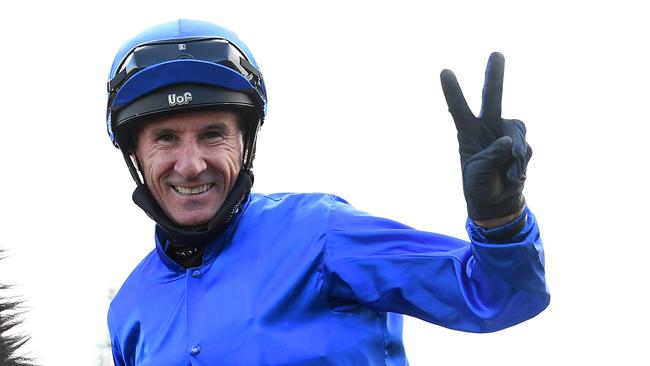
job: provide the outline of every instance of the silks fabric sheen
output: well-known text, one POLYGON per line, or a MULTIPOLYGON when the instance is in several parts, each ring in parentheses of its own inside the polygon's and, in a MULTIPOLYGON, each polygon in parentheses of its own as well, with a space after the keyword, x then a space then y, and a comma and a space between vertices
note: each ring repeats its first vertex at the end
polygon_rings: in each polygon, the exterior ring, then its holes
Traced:
POLYGON ((207 247, 202 266, 185 269, 167 257, 165 250, 168 243, 161 230, 156 230, 156 248, 134 270, 112 301, 108 319, 115 364, 119 366, 211 365, 408 365, 402 340, 402 313, 445 327, 470 332, 491 332, 508 327, 535 316, 548 305, 550 298, 545 281, 543 248, 535 218, 527 208, 524 228, 506 242, 490 243, 486 239, 488 232, 468 221, 467 226, 470 242, 434 233, 419 231, 397 222, 373 216, 355 209, 338 197, 324 194, 251 194, 242 211, 227 230, 207 247))

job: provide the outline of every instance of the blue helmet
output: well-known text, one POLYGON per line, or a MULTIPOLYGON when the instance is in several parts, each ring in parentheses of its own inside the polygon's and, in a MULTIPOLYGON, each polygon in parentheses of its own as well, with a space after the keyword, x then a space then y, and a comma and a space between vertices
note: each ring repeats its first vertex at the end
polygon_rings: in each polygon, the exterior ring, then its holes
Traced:
POLYGON ((267 111, 267 99, 264 81, 258 66, 249 49, 233 32, 208 22, 181 19, 147 29, 125 43, 119 50, 112 64, 108 79, 107 130, 113 144, 125 152, 132 150, 131 129, 144 119, 158 114, 190 109, 225 108, 242 110, 249 119, 255 120, 254 131, 262 124, 267 111))

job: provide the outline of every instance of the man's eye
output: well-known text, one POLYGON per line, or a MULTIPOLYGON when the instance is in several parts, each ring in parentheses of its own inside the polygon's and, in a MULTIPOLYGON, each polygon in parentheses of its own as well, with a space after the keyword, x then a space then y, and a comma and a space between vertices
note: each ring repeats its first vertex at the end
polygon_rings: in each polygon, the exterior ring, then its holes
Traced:
POLYGON ((210 140, 219 139, 223 137, 221 133, 219 132, 214 131, 210 131, 205 134, 204 138, 210 140))
POLYGON ((174 135, 170 134, 164 134, 156 137, 156 141, 159 142, 174 142, 176 138, 175 137, 174 135))

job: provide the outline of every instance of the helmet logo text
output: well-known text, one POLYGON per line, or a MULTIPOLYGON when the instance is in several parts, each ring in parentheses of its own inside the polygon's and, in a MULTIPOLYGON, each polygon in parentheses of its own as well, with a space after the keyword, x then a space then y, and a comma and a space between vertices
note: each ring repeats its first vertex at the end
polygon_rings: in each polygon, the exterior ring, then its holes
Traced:
POLYGON ((170 94, 168 96, 168 100, 169 106, 184 105, 189 104, 192 100, 192 95, 190 92, 186 92, 182 95, 170 94))

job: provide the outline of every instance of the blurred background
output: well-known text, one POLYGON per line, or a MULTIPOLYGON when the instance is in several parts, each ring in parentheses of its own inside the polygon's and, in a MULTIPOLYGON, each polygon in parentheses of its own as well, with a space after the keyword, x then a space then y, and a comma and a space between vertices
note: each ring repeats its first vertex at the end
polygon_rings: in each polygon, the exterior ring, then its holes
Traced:
POLYGON ((513 365, 586 364, 642 364, 648 360, 641 334, 649 327, 646 265, 650 249, 644 230, 647 219, 647 108, 650 56, 647 39, 650 28, 642 2, 572 1, 519 2, 513 1, 252 1, 131 1, 83 2, 64 1, 18 1, 3 10, 1 17, 0 154, 0 246, 8 257, 0 263, 0 282, 15 285, 8 293, 23 296, 27 313, 19 330, 32 336, 23 350, 43 365, 110 365, 105 313, 111 297, 141 259, 153 248, 153 222, 130 201, 134 185, 118 150, 111 145, 105 130, 106 81, 110 65, 120 44, 146 27, 178 18, 205 19, 234 30, 252 50, 264 74, 269 94, 269 115, 259 137, 254 191, 265 193, 282 191, 325 192, 340 195, 358 208, 426 230, 466 238, 464 207, 455 129, 439 85, 439 73, 444 67, 454 70, 471 107, 478 114, 485 62, 492 51, 501 51, 506 57, 503 116, 525 121, 534 154, 529 166, 525 195, 540 224, 545 245, 551 305, 544 313, 523 324, 497 333, 478 335, 452 331, 407 318, 403 335, 411 365, 451 364, 513 365))

